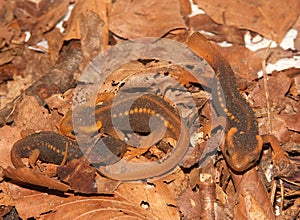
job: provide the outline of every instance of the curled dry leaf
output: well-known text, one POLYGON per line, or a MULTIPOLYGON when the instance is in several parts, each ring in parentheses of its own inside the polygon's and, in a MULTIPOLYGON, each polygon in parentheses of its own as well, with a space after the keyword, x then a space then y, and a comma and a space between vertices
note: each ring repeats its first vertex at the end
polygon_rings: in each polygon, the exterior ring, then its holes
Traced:
POLYGON ((184 22, 180 13, 180 8, 179 4, 177 0, 169 0, 167 4, 163 1, 157 0, 135 1, 119 0, 113 4, 112 9, 110 21, 110 30, 115 34, 123 38, 128 39, 133 39, 145 37, 161 37, 169 32, 169 31, 177 29, 185 29, 186 27, 184 22))

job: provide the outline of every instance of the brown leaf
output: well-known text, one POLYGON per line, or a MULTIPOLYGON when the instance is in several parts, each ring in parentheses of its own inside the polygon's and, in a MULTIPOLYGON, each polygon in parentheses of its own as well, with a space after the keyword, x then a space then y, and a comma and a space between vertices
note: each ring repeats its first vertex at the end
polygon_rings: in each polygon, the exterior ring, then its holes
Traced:
POLYGON ((234 45, 230 47, 219 47, 221 51, 227 59, 232 67, 234 72, 237 77, 251 81, 258 78, 257 72, 261 69, 261 59, 258 55, 246 48, 247 47, 236 45, 234 45))
POLYGON ((227 1, 217 0, 219 1, 211 0, 195 0, 196 4, 201 8, 215 21, 220 24, 232 25, 244 29, 249 29, 277 42, 280 43, 286 33, 291 27, 296 20, 298 16, 300 8, 300 2, 297 0, 291 0, 287 5, 285 0, 270 1, 264 0, 257 0, 245 1, 233 0, 227 1))
POLYGON ((20 128, 16 127, 5 126, 1 128, 0 129, 1 136, 0 141, 0 156, 1 166, 4 167, 11 166, 12 164, 10 158, 10 152, 11 148, 15 142, 21 138, 20 134, 21 130, 20 128))
POLYGON ((15 10, 15 14, 22 29, 31 32, 31 36, 28 42, 29 46, 36 43, 43 39, 43 33, 44 33, 52 29, 57 23, 66 13, 68 9, 69 2, 68 0, 58 1, 53 1, 43 0, 37 4, 31 1, 17 1, 17 5, 15 10))
MULTIPOLYGON (((273 115, 272 119, 272 123, 273 133, 279 140, 280 141, 284 143, 290 142, 294 142, 299 143, 300 141, 299 127, 300 115, 299 113, 295 114, 277 114, 273 115)), ((265 118, 264 120, 259 120, 259 124, 261 124, 260 132, 262 132, 267 133, 265 125, 267 123, 265 118)))
POLYGON ((50 178, 42 174, 37 173, 32 170, 32 169, 25 167, 21 167, 16 169, 9 167, 8 167, 2 171, 7 178, 9 178, 18 183, 35 185, 36 186, 41 186, 49 189, 62 191, 64 192, 69 191, 70 187, 56 180, 50 178))
POLYGON ((152 183, 124 183, 119 186, 116 193, 123 198, 127 199, 129 201, 133 204, 138 207, 143 207, 155 216, 159 216, 160 219, 179 219, 179 215, 178 211, 176 207, 176 203, 174 199, 172 194, 163 181, 158 180, 152 183))
POLYGON ((231 172, 231 176, 233 180, 239 200, 241 198, 247 199, 242 203, 236 203, 234 210, 235 214, 236 214, 235 218, 240 219, 246 218, 244 217, 253 215, 253 210, 258 211, 261 209, 254 208, 251 206, 257 206, 261 207, 263 211, 260 213, 267 216, 271 219, 275 219, 275 214, 271 203, 269 197, 268 193, 262 181, 258 172, 254 167, 242 175, 234 174, 236 173, 231 172), (251 200, 247 195, 251 194, 251 200))
POLYGON ((275 73, 270 76, 266 76, 268 77, 267 88, 264 88, 263 81, 264 80, 260 80, 258 84, 256 84, 256 86, 251 93, 251 97, 253 98, 254 103, 254 107, 261 107, 266 106, 266 102, 269 101, 272 108, 278 109, 282 109, 281 110, 285 108, 287 104, 291 103, 292 100, 289 100, 286 96, 291 84, 291 80, 290 78, 286 76, 286 74, 282 72, 283 73, 275 73), (266 90, 267 89, 269 93, 269 100, 266 100, 265 96, 266 90))
POLYGON ((89 163, 85 160, 78 160, 74 159, 64 166, 58 167, 57 172, 59 178, 64 182, 68 183, 75 192, 84 193, 96 193, 97 191, 96 185, 95 182, 95 175, 96 171, 95 168, 91 167, 89 163))
POLYGON ((42 106, 40 106, 36 99, 34 97, 28 96, 24 96, 24 98, 18 106, 18 114, 15 119, 15 124, 24 129, 32 129, 36 131, 41 130, 55 130, 56 128, 56 124, 59 123, 52 120, 56 117, 55 113, 51 114, 49 114, 48 110, 42 106))
POLYGON ((186 219, 199 219, 200 215, 199 211, 200 207, 200 197, 198 192, 194 192, 192 189, 188 188, 177 198, 177 203, 179 207, 179 209, 182 213, 186 219))
POLYGON ((16 204, 16 209, 19 215, 22 219, 35 218, 41 217, 45 219, 111 219, 117 216, 121 217, 145 219, 158 219, 147 211, 139 207, 134 206, 129 202, 123 199, 119 198, 100 196, 94 196, 88 197, 68 195, 62 196, 52 194, 36 192, 27 190, 22 193, 17 191, 21 189, 15 189, 15 194, 14 196, 16 204), (87 218, 90 214, 92 218, 87 218))
POLYGON ((55 212, 50 213, 46 215, 44 219, 80 219, 109 219, 118 218, 145 219, 158 219, 147 211, 139 207, 133 205, 129 202, 125 201, 122 199, 117 199, 110 197, 91 197, 87 198, 81 197, 75 197, 71 200, 58 204, 55 208, 55 212))
POLYGON ((68 41, 72 39, 81 39, 83 44, 83 50, 84 54, 88 59, 92 58, 103 50, 107 50, 108 40, 108 14, 107 14, 110 10, 111 4, 109 0, 78 0, 75 4, 70 17, 66 24, 67 28, 64 40, 68 41))
POLYGON ((206 14, 199 14, 190 18, 190 26, 196 31, 200 30, 208 32, 213 34, 205 34, 205 37, 210 40, 213 40, 219 42, 227 41, 228 42, 240 45, 244 45, 244 37, 245 31, 241 30, 234 26, 229 26, 225 24, 221 25, 216 23, 206 14))
POLYGON ((179 4, 177 0, 170 0, 167 5, 164 1, 157 0, 135 1, 118 0, 118 1, 114 3, 112 7, 112 11, 110 21, 110 30, 115 34, 123 38, 129 39, 133 39, 145 37, 161 37, 170 31, 176 29, 185 29, 186 27, 184 22, 180 13, 180 9, 179 4))
POLYGON ((192 11, 191 6, 191 2, 188 0, 178 0, 180 5, 180 9, 181 15, 185 17, 189 15, 192 11))
POLYGON ((60 51, 63 45, 63 40, 62 42, 63 36, 59 29, 58 28, 54 28, 54 29, 44 34, 44 36, 47 41, 49 49, 49 53, 52 61, 57 60, 60 51))

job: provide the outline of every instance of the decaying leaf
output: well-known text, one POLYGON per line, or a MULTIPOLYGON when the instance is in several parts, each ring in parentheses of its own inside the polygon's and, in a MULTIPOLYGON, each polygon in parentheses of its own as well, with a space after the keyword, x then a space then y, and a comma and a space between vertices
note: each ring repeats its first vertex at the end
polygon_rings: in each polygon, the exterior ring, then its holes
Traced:
POLYGON ((169 32, 169 31, 177 29, 185 29, 186 27, 184 22, 180 13, 180 9, 179 4, 177 0, 172 0, 168 1, 168 4, 159 0, 133 1, 119 0, 113 4, 112 9, 110 21, 110 30, 115 34, 123 38, 128 39, 133 39, 145 37, 161 37, 169 32))
POLYGON ((17 1, 16 9, 15 10, 15 14, 22 29, 31 32, 31 36, 28 42, 31 45, 36 43, 43 39, 43 34, 48 31, 52 29, 57 23, 66 13, 68 9, 69 1, 65 0, 61 1, 53 1, 43 0, 37 3, 32 1, 26 0, 24 1, 17 1))
POLYGON ((298 17, 300 8, 300 2, 297 0, 291 0, 287 5, 285 0, 272 1, 262 0, 245 1, 233 0, 227 1, 217 0, 219 1, 211 0, 195 0, 198 6, 204 10, 210 17, 220 24, 232 25, 244 29, 249 29, 277 42, 280 43, 286 33, 294 23, 298 17))
POLYGON ((9 178, 18 183, 29 184, 44 187, 53 190, 57 190, 65 192, 69 190, 70 188, 69 186, 58 181, 50 178, 42 174, 37 173, 32 171, 32 169, 25 167, 23 167, 16 169, 9 167, 4 170, 4 173, 5 177, 9 178))
POLYGON ((88 56, 93 57, 102 51, 107 49, 108 41, 108 18, 111 5, 110 1, 106 0, 90 0, 86 1, 84 0, 76 1, 74 8, 70 17, 66 24, 67 28, 66 33, 63 40, 67 41, 73 39, 81 39, 85 41, 83 51, 87 57, 88 56), (92 40, 91 44, 89 44, 89 40, 92 40), (94 51, 91 51, 93 47, 94 51), (91 52, 93 54, 87 54, 91 52))
POLYGON ((234 26, 229 26, 225 24, 222 25, 215 22, 206 14, 199 14, 190 18, 190 23, 191 27, 193 27, 195 31, 201 30, 202 31, 208 32, 211 34, 206 34, 204 33, 206 38, 212 40, 219 42, 223 42, 224 41, 235 44, 242 45, 244 44, 244 37, 245 31, 241 30, 234 26))
POLYGON ((162 219, 180 219, 176 208, 175 207, 176 204, 172 195, 167 186, 163 182, 159 180, 152 183, 125 183, 119 186, 117 191, 117 195, 121 196, 121 197, 131 201, 135 206, 140 207, 147 210, 151 213, 158 216, 162 219))

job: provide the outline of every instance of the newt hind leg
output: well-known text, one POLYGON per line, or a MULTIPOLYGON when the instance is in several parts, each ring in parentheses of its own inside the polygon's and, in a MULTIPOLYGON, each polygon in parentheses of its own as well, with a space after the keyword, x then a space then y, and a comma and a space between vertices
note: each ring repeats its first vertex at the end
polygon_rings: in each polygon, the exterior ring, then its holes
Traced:
POLYGON ((297 170, 297 169, 296 165, 292 163, 288 156, 287 152, 284 151, 280 144, 280 143, 277 138, 273 135, 262 135, 262 136, 264 143, 269 143, 274 153, 274 154, 272 158, 273 163, 275 172, 278 175, 276 176, 281 176, 285 177, 289 176, 297 170))

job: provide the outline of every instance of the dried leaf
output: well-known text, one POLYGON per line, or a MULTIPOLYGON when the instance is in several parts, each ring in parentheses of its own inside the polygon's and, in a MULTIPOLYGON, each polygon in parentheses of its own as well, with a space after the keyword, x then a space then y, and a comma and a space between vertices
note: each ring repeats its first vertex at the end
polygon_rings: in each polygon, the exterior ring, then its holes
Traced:
POLYGON ((67 28, 66 33, 64 39, 66 41, 73 39, 81 39, 85 42, 84 45, 84 51, 86 50, 85 56, 89 55, 92 58, 103 50, 107 50, 108 40, 108 14, 106 13, 110 11, 111 4, 109 0, 80 0, 76 2, 69 19, 67 22, 67 28), (92 44, 89 46, 89 40, 92 40, 92 44), (93 52, 92 50, 93 46, 96 46, 93 52), (87 54, 91 52, 93 54, 87 54))
POLYGON ((39 105, 39 104, 35 98, 30 96, 24 96, 24 98, 18 106, 18 114, 14 120, 15 124, 21 128, 26 129, 32 129, 36 131, 41 130, 55 130, 56 128, 56 124, 59 123, 52 120, 55 119, 59 120, 59 116, 54 114, 49 114, 48 110, 45 108, 39 105))
POLYGON ((185 29, 186 27, 184 22, 180 13, 180 8, 179 4, 177 0, 169 0, 167 5, 164 1, 156 0, 134 1, 119 0, 113 4, 112 9, 110 23, 110 30, 115 34, 123 38, 128 39, 133 39, 145 37, 161 37, 167 33, 172 30, 179 29, 185 29))
POLYGON ((50 178, 42 174, 37 173, 32 170, 32 169, 25 167, 21 167, 16 169, 9 167, 8 167, 2 171, 7 178, 9 178, 18 183, 35 185, 36 186, 41 186, 50 189, 54 190, 58 190, 64 192, 69 191, 70 187, 56 180, 50 178))
POLYGON ((43 0, 36 4, 35 2, 24 0, 26 1, 17 1, 17 5, 15 10, 15 14, 22 29, 31 32, 31 36, 28 42, 29 46, 36 43, 43 39, 43 33, 44 33, 52 29, 57 23, 66 13, 68 9, 69 1, 67 0, 59 1, 57 0, 53 1, 43 0))
POLYGON ((78 160, 74 159, 64 166, 58 167, 57 172, 59 179, 69 184, 70 185, 72 190, 79 193, 89 193, 89 194, 97 192, 97 188, 95 182, 95 176, 96 172, 95 168, 91 167, 89 163, 85 160, 78 160))
POLYGON ((180 8, 181 15, 185 17, 189 15, 189 13, 190 15, 192 11, 191 6, 191 2, 188 0, 179 0, 180 8))
POLYGON ((124 183, 118 187, 117 194, 123 198, 127 199, 129 201, 137 207, 143 207, 155 216, 159 216, 160 219, 179 219, 179 215, 178 211, 176 207, 176 203, 174 199, 172 194, 167 187, 160 179, 152 183, 124 183))
MULTIPOLYGON (((246 203, 252 200, 247 200, 247 202, 245 203, 238 203, 234 206, 235 210, 243 210, 242 213, 247 216, 254 214, 249 212, 251 208, 252 210, 252 206, 257 204, 258 203, 260 207, 262 207, 266 216, 269 216, 270 219, 275 219, 275 214, 271 203, 269 197, 268 193, 262 181, 261 180, 259 173, 254 168, 241 175, 239 175, 232 172, 231 173, 232 178, 237 192, 237 196, 241 196, 244 197, 245 193, 246 192, 247 192, 246 196, 247 195, 251 194, 255 202, 256 203, 253 202, 249 204, 246 203)), ((242 216, 236 216, 234 217, 238 219, 243 218, 242 216)))
POLYGON ((227 1, 217 0, 219 1, 211 0, 195 0, 196 4, 201 8, 215 21, 220 24, 232 25, 244 29, 249 29, 277 42, 280 43, 284 36, 294 23, 299 15, 300 3, 298 0, 291 0, 287 5, 285 0, 270 1, 264 0, 255 0, 247 1, 233 0, 227 1))
POLYGON ((240 45, 244 45, 244 37, 245 31, 241 30, 234 26, 229 26, 225 24, 221 25, 214 22, 208 15, 204 14, 199 14, 190 18, 190 26, 196 31, 205 31, 210 33, 212 34, 204 34, 207 39, 212 40, 219 42, 227 41, 228 42, 240 45))
POLYGON ((221 52, 226 58, 229 62, 235 74, 238 78, 246 79, 246 80, 250 81, 254 80, 258 78, 257 72, 261 69, 261 59, 258 55, 246 48, 247 47, 236 45, 234 45, 230 47, 219 47, 221 52))

